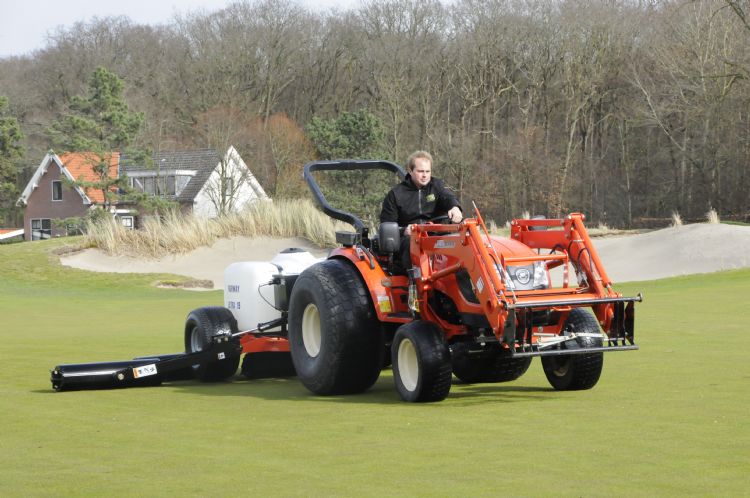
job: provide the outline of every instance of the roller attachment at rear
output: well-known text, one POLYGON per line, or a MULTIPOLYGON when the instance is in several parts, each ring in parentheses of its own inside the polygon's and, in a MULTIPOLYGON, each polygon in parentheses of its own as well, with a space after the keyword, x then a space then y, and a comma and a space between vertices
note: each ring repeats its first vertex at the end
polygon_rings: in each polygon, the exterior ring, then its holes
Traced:
POLYGON ((178 353, 140 357, 130 360, 120 361, 57 365, 51 372, 51 381, 53 389, 57 391, 155 386, 167 381, 182 380, 192 378, 194 365, 221 361, 230 356, 240 354, 242 348, 237 338, 229 334, 214 336, 211 347, 205 350, 192 353, 178 353))
POLYGON ((120 361, 61 365, 55 367, 51 372, 52 388, 58 391, 86 389, 98 389, 122 387, 159 385, 162 381, 154 359, 141 360, 120 361))

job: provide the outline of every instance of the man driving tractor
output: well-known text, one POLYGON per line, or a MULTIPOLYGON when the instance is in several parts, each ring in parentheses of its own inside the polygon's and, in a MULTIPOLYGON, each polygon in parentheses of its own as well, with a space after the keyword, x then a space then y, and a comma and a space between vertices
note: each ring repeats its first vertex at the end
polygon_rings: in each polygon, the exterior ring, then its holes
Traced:
POLYGON ((403 235, 400 242, 399 255, 396 264, 405 270, 411 267, 410 254, 410 224, 420 224, 438 217, 445 216, 453 223, 459 223, 463 218, 461 207, 455 196, 445 185, 443 181, 432 176, 432 157, 428 152, 421 150, 413 153, 409 156, 407 163, 408 173, 403 181, 391 189, 384 199, 380 216, 380 222, 397 222, 399 226, 404 228, 403 235))

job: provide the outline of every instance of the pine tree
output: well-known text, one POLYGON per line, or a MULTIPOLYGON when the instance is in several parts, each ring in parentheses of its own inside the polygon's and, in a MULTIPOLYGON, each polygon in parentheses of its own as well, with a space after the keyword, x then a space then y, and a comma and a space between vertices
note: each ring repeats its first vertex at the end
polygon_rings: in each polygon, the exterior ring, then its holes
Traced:
MULTIPOLYGON (((337 118, 329 120, 314 117, 308 125, 306 131, 317 152, 319 158, 325 160, 358 159, 383 159, 387 157, 384 148, 384 128, 380 120, 366 109, 354 112, 344 112, 337 118)), ((318 180, 326 198, 332 206, 353 213, 362 219, 366 225, 376 226, 383 199, 394 181, 393 175, 381 170, 347 172, 329 172, 318 180)))
POLYGON ((65 114, 61 115, 48 131, 55 147, 67 152, 88 152, 92 168, 96 175, 96 181, 85 181, 76 178, 74 185, 87 189, 100 190, 103 194, 105 210, 109 210, 110 206, 116 199, 118 189, 126 189, 125 179, 110 176, 109 166, 114 152, 126 152, 131 159, 145 162, 150 161, 150 154, 145 150, 134 147, 139 132, 144 122, 144 113, 130 111, 123 97, 123 82, 117 75, 100 66, 93 73, 89 82, 87 94, 73 97, 65 114))
POLYGON ((19 193, 17 186, 18 170, 17 162, 23 155, 23 150, 20 142, 24 138, 16 118, 10 114, 8 98, 0 95, 0 224, 4 223, 6 217, 13 208, 19 193))

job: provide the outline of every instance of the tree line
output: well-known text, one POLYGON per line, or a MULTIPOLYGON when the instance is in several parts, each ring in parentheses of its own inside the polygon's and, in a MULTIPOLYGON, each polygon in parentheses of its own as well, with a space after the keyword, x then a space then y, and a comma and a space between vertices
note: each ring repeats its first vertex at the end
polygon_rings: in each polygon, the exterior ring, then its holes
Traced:
MULTIPOLYGON (((0 59, 0 114, 13 116, 23 134, 15 139, 25 153, 20 159, 15 148, 4 162, 14 164, 20 186, 50 146, 49 127, 64 115, 99 66, 121 77, 128 107, 144 114, 143 125, 136 142, 153 150, 235 146, 272 197, 305 196, 300 167, 312 158, 359 151, 340 145, 347 137, 330 133, 347 116, 360 116, 370 132, 366 151, 402 164, 413 149, 430 149, 436 161, 435 173, 455 189, 465 208, 475 201, 487 218, 503 221, 527 212, 554 216, 569 211, 583 211, 590 221, 632 227, 645 218, 668 217, 675 211, 690 220, 714 208, 723 217, 747 217, 750 210, 750 28, 747 3, 736 0, 609 0, 601 3, 582 0, 458 0, 446 6, 437 0, 366 0, 353 10, 314 13, 289 0, 239 1, 222 10, 177 16, 168 25, 144 26, 121 17, 97 19, 61 29, 51 35, 47 47, 28 56, 0 59)), ((2 190, 7 216, 11 216, 6 189, 2 190)), ((359 196, 361 188, 347 190, 359 196)))

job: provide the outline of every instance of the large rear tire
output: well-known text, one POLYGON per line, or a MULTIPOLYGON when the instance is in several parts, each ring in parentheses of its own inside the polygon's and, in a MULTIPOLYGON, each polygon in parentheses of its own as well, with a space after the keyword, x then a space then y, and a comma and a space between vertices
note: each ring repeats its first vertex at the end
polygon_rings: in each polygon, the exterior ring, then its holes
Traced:
POLYGON ((451 357, 448 347, 444 341, 443 334, 439 327, 433 323, 418 320, 401 326, 395 335, 392 347, 392 356, 393 374, 397 391, 404 401, 413 402, 425 402, 440 401, 446 398, 449 393, 451 385, 451 357))
MULTIPOLYGON (((546 356, 541 357, 545 375, 554 389, 559 390, 584 390, 592 388, 599 380, 603 366, 603 352, 570 355, 546 356)), ((598 322, 589 312, 579 308, 574 308, 570 313, 564 327, 563 333, 568 336, 571 332, 582 333, 600 333, 598 322)), ((580 337, 562 344, 562 349, 601 347, 602 339, 591 337, 580 337)))
MULTIPOLYGON (((222 333, 236 333, 238 329, 236 320, 228 309, 221 307, 205 307, 191 311, 186 320, 184 340, 186 353, 190 353, 204 350, 210 343, 213 336, 222 333)), ((225 380, 235 374, 239 365, 240 354, 235 355, 228 355, 224 358, 193 365, 194 376, 202 381, 213 382, 225 380)))
POLYGON ((298 377, 311 392, 321 395, 348 394, 363 392, 372 386, 378 378, 382 365, 383 336, 367 291, 356 269, 348 262, 341 260, 327 260, 309 267, 295 281, 290 300, 289 323, 289 338, 292 360, 298 377))

